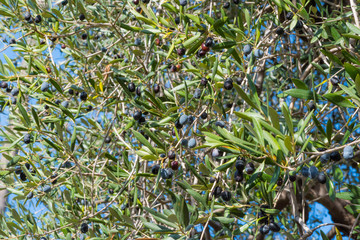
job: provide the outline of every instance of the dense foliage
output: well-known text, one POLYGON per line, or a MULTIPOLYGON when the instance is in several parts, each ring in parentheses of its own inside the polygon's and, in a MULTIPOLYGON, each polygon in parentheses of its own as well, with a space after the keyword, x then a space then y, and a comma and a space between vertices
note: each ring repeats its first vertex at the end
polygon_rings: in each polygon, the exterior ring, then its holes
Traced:
POLYGON ((0 215, 0 238, 5 239, 138 239, 272 239, 276 236, 289 239, 305 239, 313 235, 325 239, 344 236, 359 237, 359 162, 360 53, 359 7, 354 1, 286 0, 250 1, 234 0, 230 2, 181 0, 163 1, 64 0, 59 2, 26 0, 0 0, 0 32, 3 38, 1 49, 3 60, 0 64, 0 100, 2 115, 1 138, 1 153, 6 162, 0 176, 9 195, 6 211, 0 215), (330 211, 331 223, 309 217, 314 201, 330 211), (326 234, 320 228, 328 225, 334 228, 326 234))

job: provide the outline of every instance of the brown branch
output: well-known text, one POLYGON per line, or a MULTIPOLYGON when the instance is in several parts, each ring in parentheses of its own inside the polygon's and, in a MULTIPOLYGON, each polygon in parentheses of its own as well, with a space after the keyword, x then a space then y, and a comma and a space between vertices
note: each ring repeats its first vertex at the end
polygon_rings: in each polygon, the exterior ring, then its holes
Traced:
MULTIPOLYGON (((336 197, 334 201, 330 199, 330 198, 326 189, 325 185, 319 184, 314 184, 314 186, 310 189, 309 190, 306 196, 306 198, 310 200, 317 199, 316 201, 324 206, 324 207, 328 209, 332 219, 334 223, 337 223, 349 226, 353 225, 355 221, 355 217, 347 211, 344 207, 349 204, 349 202, 345 200, 337 198, 336 197)), ((345 234, 348 235, 350 234, 350 229, 343 227, 339 227, 339 230, 345 234)))

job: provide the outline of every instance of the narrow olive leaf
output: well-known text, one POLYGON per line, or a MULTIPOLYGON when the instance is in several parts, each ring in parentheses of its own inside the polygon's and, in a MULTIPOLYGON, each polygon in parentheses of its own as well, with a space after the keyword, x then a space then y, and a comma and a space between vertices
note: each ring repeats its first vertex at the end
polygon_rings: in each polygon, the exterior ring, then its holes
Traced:
MULTIPOLYGON (((172 228, 178 229, 177 228, 179 227, 174 223, 169 221, 165 215, 164 216, 160 216, 154 213, 159 213, 155 211, 152 212, 150 212, 151 214, 154 218, 156 220, 161 223, 166 225, 172 228)), ((151 209, 147 208, 145 208, 149 210, 151 209)))
POLYGON ((248 193, 253 187, 255 187, 257 183, 261 180, 261 176, 263 175, 263 170, 265 165, 265 161, 264 160, 252 175, 248 181, 247 180, 245 189, 248 193))
POLYGON ((219 166, 214 170, 217 171, 224 171, 232 166, 236 160, 236 158, 235 158, 231 160, 226 162, 226 163, 223 164, 219 166))
POLYGON ((50 144, 50 148, 51 147, 57 151, 63 151, 63 150, 59 145, 54 143, 54 142, 49 140, 45 138, 42 139, 45 141, 49 146, 50 144))
POLYGON ((7 190, 8 191, 18 196, 24 196, 24 192, 19 190, 17 190, 13 188, 8 187, 7 190))
POLYGON ((344 50, 341 51, 342 54, 348 62, 351 62, 358 65, 360 64, 360 61, 355 57, 351 55, 348 51, 344 50))
POLYGON ((66 115, 75 122, 75 119, 73 115, 68 109, 64 107, 60 104, 59 106, 63 113, 66 115))
POLYGON ((347 188, 348 188, 355 198, 360 198, 360 187, 350 184, 345 184, 347 188))
POLYGON ((254 222, 257 220, 256 217, 255 219, 247 223, 240 227, 240 232, 245 232, 253 223, 254 222))
POLYGON ((157 154, 156 150, 152 147, 152 146, 146 139, 142 134, 134 130, 131 130, 138 141, 150 149, 150 150, 153 154, 157 154))
POLYGON ((263 130, 261 127, 260 123, 259 122, 256 118, 253 118, 253 123, 254 129, 256 133, 257 138, 259 142, 262 145, 260 146, 264 146, 265 145, 264 141, 264 137, 263 130))
MULTIPOLYGON (((147 128, 144 129, 145 134, 149 136, 158 146, 164 150, 165 150, 165 146, 163 141, 160 140, 157 136, 158 135, 156 135, 147 128)), ((159 136, 161 136, 160 134, 159 136)))
POLYGON ((195 168, 185 159, 184 160, 187 166, 191 171, 197 178, 198 180, 202 182, 205 187, 207 187, 207 183, 206 182, 203 178, 203 177, 199 175, 195 168))
POLYGON ((38 68, 44 73, 47 74, 47 71, 45 66, 37 59, 33 59, 33 61, 38 68))
POLYGON ((207 204, 204 196, 201 195, 197 192, 191 189, 187 189, 186 191, 199 203, 201 203, 204 208, 207 208, 207 204))
POLYGON ((201 21, 199 17, 191 14, 185 14, 185 15, 199 25, 201 24, 201 21))
POLYGON ((73 132, 71 137, 70 144, 70 148, 73 153, 75 147, 76 141, 76 126, 74 126, 73 132))
POLYGON ((300 79, 293 78, 291 79, 294 84, 295 85, 297 89, 308 90, 309 90, 308 87, 304 82, 305 81, 298 80, 300 79))
POLYGON ((166 111, 166 107, 165 106, 159 98, 155 97, 154 96, 154 95, 149 92, 145 90, 144 89, 145 96, 146 94, 147 98, 148 96, 151 101, 159 110, 166 111))
POLYGON ((180 224, 181 225, 185 228, 189 223, 189 211, 185 200, 183 196, 181 195, 176 195, 176 200, 174 205, 174 209, 178 220, 180 224))
POLYGON ((292 137, 293 137, 294 133, 292 118, 291 117, 287 106, 285 105, 287 104, 282 104, 281 109, 283 113, 287 126, 287 127, 290 132, 292 137))
POLYGON ((360 35, 360 28, 357 27, 349 22, 346 22, 346 24, 350 30, 354 33, 358 35, 360 35))
POLYGON ((349 192, 338 192, 340 193, 336 193, 336 198, 338 198, 346 200, 353 200, 355 197, 353 193, 349 192))
POLYGON ((171 12, 178 13, 179 10, 177 9, 171 4, 167 2, 165 4, 164 2, 161 6, 165 8, 169 11, 171 12))
POLYGON ((177 184, 182 188, 185 190, 190 189, 192 189, 191 185, 185 181, 181 181, 180 183, 180 181, 176 181, 176 185, 177 184))
POLYGON ((21 225, 22 223, 21 219, 19 215, 15 209, 11 209, 11 214, 14 219, 21 225))
POLYGON ((340 232, 336 226, 335 225, 336 235, 336 240, 343 240, 342 236, 340 232))
POLYGON ((273 175, 272 176, 271 181, 267 189, 268 194, 270 192, 271 192, 277 181, 279 177, 280 173, 280 168, 281 167, 277 166, 275 167, 275 171, 273 175))
POLYGON ((170 229, 160 225, 153 223, 147 222, 143 222, 144 226, 149 229, 153 231, 155 233, 171 233, 174 231, 170 229))
POLYGON ((235 218, 223 217, 213 217, 213 219, 222 223, 227 224, 234 223, 236 219, 235 218))
POLYGON ((259 108, 256 103, 253 102, 242 89, 242 88, 235 83, 236 84, 233 84, 240 97, 248 104, 252 107, 257 110, 259 110, 259 108))
POLYGON ((327 123, 326 130, 326 135, 328 139, 328 141, 332 142, 331 141, 332 131, 332 125, 333 125, 331 121, 331 119, 329 119, 327 123))
POLYGON ((308 100, 313 99, 313 92, 309 90, 301 89, 289 89, 280 94, 278 94, 278 97, 285 97, 289 95, 290 96, 297 98, 308 100))
POLYGON ((191 48, 191 45, 192 47, 194 43, 200 38, 201 34, 200 33, 196 35, 187 40, 183 43, 183 46, 187 49, 191 48))
POLYGON ((327 75, 323 68, 318 64, 314 62, 311 62, 312 65, 319 71, 324 75, 326 76, 327 75))
POLYGON ((360 69, 359 69, 355 67, 349 63, 345 62, 347 63, 344 63, 344 66, 345 70, 350 76, 353 80, 355 80, 357 75, 360 74, 360 69))
POLYGON ((322 96, 332 103, 339 106, 343 107, 356 108, 356 106, 346 98, 341 95, 340 95, 336 93, 328 93, 322 96))
POLYGON ((187 51, 187 55, 191 55, 192 54, 199 49, 199 48, 206 38, 207 36, 208 35, 204 34, 200 36, 196 39, 195 43, 194 41, 190 48, 186 48, 188 49, 187 51))
POLYGON ((357 96, 360 96, 360 74, 357 74, 355 80, 355 84, 356 88, 357 96))
POLYGON ((336 194, 333 183, 329 178, 326 182, 327 191, 328 191, 330 199, 334 201, 336 197, 336 194))
POLYGON ((9 9, 2 6, 0 6, 0 14, 1 16, 5 16, 13 18, 18 17, 13 13, 15 12, 13 12, 9 9))
POLYGON ((236 41, 229 41, 221 43, 215 45, 212 49, 214 50, 218 50, 230 48, 236 45, 237 44, 236 41))
POLYGON ((323 49, 324 50, 320 50, 323 54, 329 58, 329 59, 338 64, 341 66, 343 65, 343 64, 339 58, 333 54, 323 49))
POLYGON ((219 62, 218 58, 216 58, 212 69, 212 74, 211 79, 214 83, 215 77, 217 75, 217 71, 219 62))
POLYGON ((320 231, 320 235, 321 233, 322 240, 329 240, 329 239, 325 233, 321 230, 320 231))
POLYGON ((63 91, 59 84, 54 79, 50 78, 49 81, 56 89, 59 93, 63 94, 63 91))
POLYGON ((40 122, 37 114, 35 108, 32 107, 31 109, 32 115, 36 123, 38 128, 40 129, 40 122))
POLYGON ((207 14, 203 14, 203 16, 204 16, 206 21, 211 25, 213 25, 215 21, 213 18, 212 18, 207 14))
POLYGON ((175 47, 175 42, 173 41, 170 47, 167 55, 166 58, 167 59, 170 57, 175 47))
POLYGON ((5 55, 3 55, 8 65, 9 69, 10 70, 15 74, 17 74, 17 71, 15 66, 12 61, 8 56, 4 54, 5 55))
POLYGON ((309 113, 305 120, 302 124, 303 125, 297 127, 300 127, 299 131, 297 132, 299 136, 303 133, 304 129, 308 126, 308 124, 311 119, 313 115, 313 112, 310 112, 310 115, 309 113))
POLYGON ((17 103, 17 107, 18 106, 20 112, 26 123, 26 126, 28 127, 32 126, 31 125, 30 119, 26 111, 20 102, 19 100, 17 103))
POLYGON ((342 183, 343 181, 343 173, 339 166, 335 165, 333 165, 332 168, 334 179, 336 181, 339 183, 342 183))
POLYGON ((274 215, 272 214, 277 214, 281 211, 277 209, 264 209, 263 211, 266 213, 274 215))
POLYGON ((272 125, 278 130, 280 130, 280 121, 278 115, 278 114, 275 109, 269 106, 269 114, 271 121, 272 125))

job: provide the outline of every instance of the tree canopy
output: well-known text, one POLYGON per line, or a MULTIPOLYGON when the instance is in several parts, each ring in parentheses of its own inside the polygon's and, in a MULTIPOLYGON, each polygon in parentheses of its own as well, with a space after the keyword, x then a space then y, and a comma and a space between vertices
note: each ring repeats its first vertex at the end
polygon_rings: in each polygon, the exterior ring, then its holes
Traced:
POLYGON ((214 0, 135 0, 131 1, 89 0, 36 1, 32 0, 0 0, 1 61, 0 66, 1 143, 2 167, 0 174, 3 185, 2 197, 8 200, 0 216, 0 238, 7 239, 273 239, 343 238, 356 239, 360 238, 360 187, 359 183, 360 139, 360 44, 359 4, 354 0, 321 1, 317 0, 218 1, 214 0), (314 216, 320 205, 323 217, 327 211, 332 220, 314 216))

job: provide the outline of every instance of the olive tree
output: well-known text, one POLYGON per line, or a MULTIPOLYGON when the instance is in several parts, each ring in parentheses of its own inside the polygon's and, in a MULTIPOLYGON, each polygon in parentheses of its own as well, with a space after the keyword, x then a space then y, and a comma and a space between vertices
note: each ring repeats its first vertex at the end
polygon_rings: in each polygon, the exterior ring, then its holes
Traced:
POLYGON ((28 0, 1 0, 0 10, 1 56, 0 68, 1 140, 2 168, 0 172, 2 184, 2 211, 0 215, 0 234, 2 239, 253 239, 274 239, 341 238, 357 239, 360 235, 359 137, 360 97, 359 7, 354 0, 335 1, 305 0, 229 1, 203 0, 141 1, 85 0, 40 1, 28 0), (317 205, 331 216, 331 221, 313 216, 317 205))

